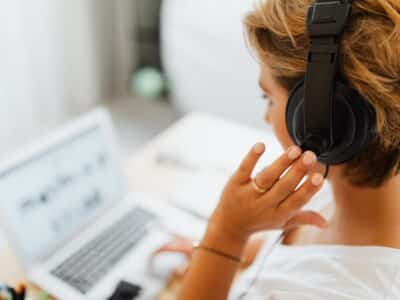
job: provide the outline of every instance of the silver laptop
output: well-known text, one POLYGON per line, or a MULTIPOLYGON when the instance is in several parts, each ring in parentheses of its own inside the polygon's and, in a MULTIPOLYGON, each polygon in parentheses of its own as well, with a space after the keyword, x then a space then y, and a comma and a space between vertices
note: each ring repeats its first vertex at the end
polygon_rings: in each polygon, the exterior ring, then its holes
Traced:
POLYGON ((13 158, 8 158, 0 167, 0 218, 5 231, 28 275, 29 279, 59 299, 89 299, 102 300, 109 296, 120 280, 124 279, 142 287, 142 296, 138 299, 152 299, 162 284, 158 278, 154 278, 148 270, 148 263, 151 252, 168 238, 168 230, 190 226, 195 226, 195 220, 174 208, 145 194, 130 193, 122 171, 119 152, 114 137, 110 116, 105 110, 99 109, 66 126, 30 148, 25 148, 13 158))

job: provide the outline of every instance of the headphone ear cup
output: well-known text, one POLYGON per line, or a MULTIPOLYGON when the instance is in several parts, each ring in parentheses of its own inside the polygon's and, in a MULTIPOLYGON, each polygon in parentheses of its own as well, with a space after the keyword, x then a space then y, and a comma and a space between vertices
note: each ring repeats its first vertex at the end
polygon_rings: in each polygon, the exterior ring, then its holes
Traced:
MULTIPOLYGON (((328 150, 320 154, 318 158, 320 162, 331 165, 343 163, 351 159, 365 148, 371 141, 375 132, 375 113, 373 107, 366 101, 354 90, 348 87, 339 80, 336 84, 336 91, 333 103, 334 107, 333 123, 334 143, 328 150)), ((289 133, 294 143, 300 146, 304 143, 306 134, 304 126, 304 82, 300 81, 294 88, 289 97, 286 109, 286 125, 289 133)))
POLYGON ((289 134, 295 144, 299 146, 303 144, 305 138, 304 125, 303 109, 304 99, 304 80, 300 80, 295 86, 292 90, 289 96, 286 108, 286 126, 289 134))

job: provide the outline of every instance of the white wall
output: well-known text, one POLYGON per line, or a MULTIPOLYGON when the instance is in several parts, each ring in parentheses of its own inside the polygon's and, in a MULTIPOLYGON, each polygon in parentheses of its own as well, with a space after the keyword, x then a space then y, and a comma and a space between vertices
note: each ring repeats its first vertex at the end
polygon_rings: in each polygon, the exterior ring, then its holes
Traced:
POLYGON ((23 30, 22 25, 22 17, 20 13, 21 8, 19 1, 2 1, 0 9, 0 34, 1 38, 0 49, 0 145, 0 151, 8 148, 17 141, 16 137, 36 123, 35 110, 31 97, 33 88, 29 71, 29 66, 26 48, 27 48, 27 43, 22 34, 23 30))
POLYGON ((114 54, 115 50, 114 43, 115 19, 114 2, 106 0, 0 0, 0 153, 31 138, 42 128, 54 126, 72 115, 85 111, 103 100, 111 97, 114 85, 114 54))

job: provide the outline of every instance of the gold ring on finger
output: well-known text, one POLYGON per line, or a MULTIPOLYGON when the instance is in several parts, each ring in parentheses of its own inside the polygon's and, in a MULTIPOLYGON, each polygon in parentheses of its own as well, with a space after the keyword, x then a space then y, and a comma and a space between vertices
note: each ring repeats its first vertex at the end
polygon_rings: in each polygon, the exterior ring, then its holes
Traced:
POLYGON ((252 186, 254 189, 255 190, 259 193, 264 193, 268 190, 267 188, 263 188, 259 186, 256 182, 256 179, 253 179, 251 182, 252 186))

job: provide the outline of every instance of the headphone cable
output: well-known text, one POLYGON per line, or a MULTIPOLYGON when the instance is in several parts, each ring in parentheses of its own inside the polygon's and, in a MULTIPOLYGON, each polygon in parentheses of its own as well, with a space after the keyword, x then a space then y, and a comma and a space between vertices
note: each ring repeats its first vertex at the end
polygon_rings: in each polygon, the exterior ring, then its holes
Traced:
POLYGON ((261 274, 261 273, 265 266, 268 258, 277 245, 281 243, 284 239, 288 232, 289 231, 283 231, 273 243, 266 249, 264 249, 265 253, 256 271, 254 276, 251 280, 247 288, 238 296, 238 300, 244 300, 248 295, 248 294, 253 288, 257 282, 261 274))

